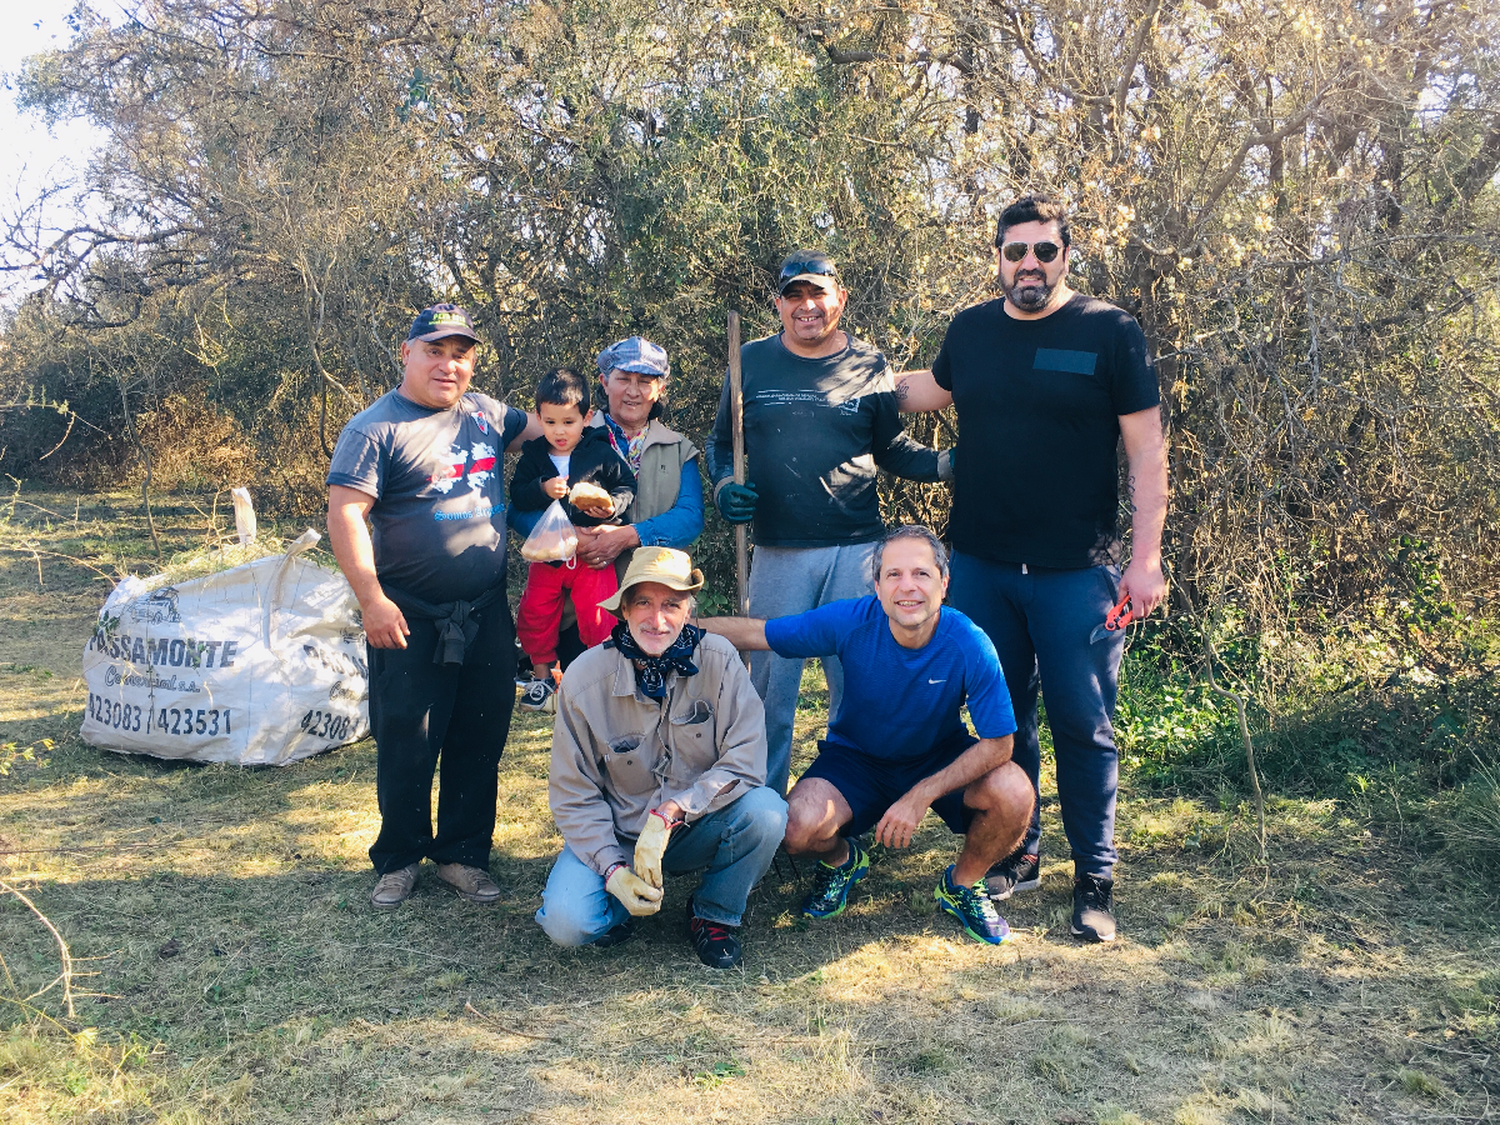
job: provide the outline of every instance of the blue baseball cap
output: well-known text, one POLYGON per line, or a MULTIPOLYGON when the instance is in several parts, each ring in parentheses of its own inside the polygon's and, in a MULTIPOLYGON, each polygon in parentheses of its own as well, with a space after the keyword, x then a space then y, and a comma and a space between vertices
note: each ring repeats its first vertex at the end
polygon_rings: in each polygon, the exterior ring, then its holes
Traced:
POLYGON ((472 320, 465 309, 450 303, 438 303, 423 310, 413 322, 407 337, 407 341, 431 342, 455 336, 477 341, 477 335, 472 320))
POLYGON ((598 354, 596 361, 600 374, 606 374, 614 368, 662 378, 667 377, 670 369, 668 353, 661 347, 639 336, 633 336, 614 343, 598 354))

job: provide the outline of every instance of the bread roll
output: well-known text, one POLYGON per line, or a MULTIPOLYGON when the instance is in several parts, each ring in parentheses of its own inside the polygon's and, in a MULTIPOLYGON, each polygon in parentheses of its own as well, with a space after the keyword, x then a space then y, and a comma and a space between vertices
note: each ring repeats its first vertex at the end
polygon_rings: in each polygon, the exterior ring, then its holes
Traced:
POLYGON ((579 481, 571 490, 568 495, 568 502, 578 508, 596 508, 612 507, 612 497, 605 489, 586 481, 579 481))

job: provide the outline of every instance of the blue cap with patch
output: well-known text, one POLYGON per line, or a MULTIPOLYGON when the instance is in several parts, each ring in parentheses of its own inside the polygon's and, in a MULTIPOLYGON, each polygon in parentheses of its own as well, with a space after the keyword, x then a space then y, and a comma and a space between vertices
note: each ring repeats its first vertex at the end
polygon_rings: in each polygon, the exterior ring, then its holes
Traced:
POLYGON ((432 342, 450 337, 461 337, 477 341, 477 337, 472 320, 466 310, 450 303, 439 303, 424 309, 413 322, 406 341, 432 342))

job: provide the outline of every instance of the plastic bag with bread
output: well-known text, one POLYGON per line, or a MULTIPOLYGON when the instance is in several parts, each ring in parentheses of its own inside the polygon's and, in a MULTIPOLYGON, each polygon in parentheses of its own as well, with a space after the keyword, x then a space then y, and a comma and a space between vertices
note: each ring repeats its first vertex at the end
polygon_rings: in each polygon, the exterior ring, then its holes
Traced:
POLYGON ((578 535, 560 501, 554 500, 545 510, 521 548, 521 557, 531 562, 567 561, 575 557, 578 544, 578 535))

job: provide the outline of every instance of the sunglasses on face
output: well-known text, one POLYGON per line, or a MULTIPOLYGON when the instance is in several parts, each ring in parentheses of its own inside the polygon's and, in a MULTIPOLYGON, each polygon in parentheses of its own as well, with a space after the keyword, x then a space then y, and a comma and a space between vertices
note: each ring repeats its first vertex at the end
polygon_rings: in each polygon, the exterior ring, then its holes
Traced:
POLYGON ((797 261, 787 262, 782 266, 779 277, 779 284, 784 284, 794 277, 805 274, 810 274, 828 277, 836 281, 838 277, 834 264, 826 259, 816 259, 807 262, 797 261))
POLYGON ((1033 253, 1038 261, 1045 264, 1053 262, 1063 248, 1056 243, 1049 241, 1043 241, 1032 244, 1018 241, 1004 243, 1001 252, 1006 260, 1013 263, 1018 263, 1024 260, 1029 250, 1033 253))

